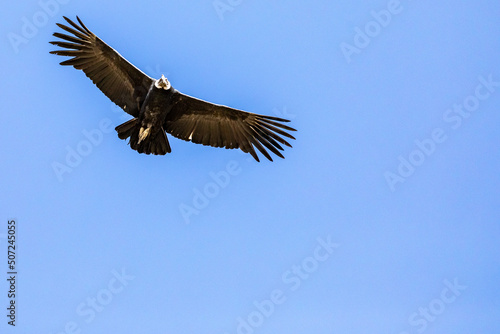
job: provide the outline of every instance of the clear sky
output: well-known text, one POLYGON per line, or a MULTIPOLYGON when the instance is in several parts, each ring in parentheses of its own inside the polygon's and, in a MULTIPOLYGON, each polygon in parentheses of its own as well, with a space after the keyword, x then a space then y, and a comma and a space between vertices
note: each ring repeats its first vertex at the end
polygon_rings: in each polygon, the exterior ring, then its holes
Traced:
POLYGON ((500 39, 499 2, 494 0, 422 2, 405 0, 281 2, 235 0, 174 2, 30 0, 9 3, 0 13, 2 120, 0 124, 2 162, 0 166, 0 278, 0 333, 194 333, 198 334, 333 333, 500 333, 500 128, 500 39), (177 90, 195 97, 257 113, 288 118, 299 132, 282 160, 255 162, 242 152, 194 145, 169 136, 173 153, 160 157, 139 155, 117 136, 113 128, 130 118, 107 99, 81 71, 57 65, 64 58, 50 55, 52 35, 63 15, 73 18, 78 14, 87 27, 139 68, 157 79, 163 73, 177 90), (15 298, 8 298, 8 223, 12 219, 16 222, 15 298), (10 301, 15 302, 15 328, 7 324, 10 301))

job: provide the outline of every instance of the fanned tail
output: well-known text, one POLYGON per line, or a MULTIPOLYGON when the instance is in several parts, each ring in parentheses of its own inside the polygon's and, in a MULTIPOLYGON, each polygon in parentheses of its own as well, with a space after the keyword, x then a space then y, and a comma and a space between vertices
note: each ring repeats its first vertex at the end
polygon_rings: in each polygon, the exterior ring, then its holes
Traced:
POLYGON ((171 148, 168 141, 166 134, 163 128, 159 131, 151 134, 139 141, 141 125, 137 118, 134 118, 120 125, 115 128, 119 138, 124 140, 130 137, 129 143, 131 148, 141 153, 159 155, 164 155, 171 152, 171 148))

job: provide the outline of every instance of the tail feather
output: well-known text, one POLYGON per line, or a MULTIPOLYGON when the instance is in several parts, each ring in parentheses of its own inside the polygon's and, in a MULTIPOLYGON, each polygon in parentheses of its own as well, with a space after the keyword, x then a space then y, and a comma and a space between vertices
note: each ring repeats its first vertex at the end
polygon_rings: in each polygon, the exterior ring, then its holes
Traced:
POLYGON ((137 124, 138 118, 134 118, 116 127, 115 129, 118 133, 118 137, 123 140, 126 139, 132 135, 132 131, 133 131, 137 124))
POLYGON ((141 140, 139 141, 141 125, 137 118, 135 118, 116 127, 115 129, 118 133, 118 137, 121 139, 125 139, 130 138, 129 143, 130 147, 140 153, 159 155, 164 155, 171 152, 171 149, 165 132, 162 127, 161 130, 154 133, 151 133, 141 140))

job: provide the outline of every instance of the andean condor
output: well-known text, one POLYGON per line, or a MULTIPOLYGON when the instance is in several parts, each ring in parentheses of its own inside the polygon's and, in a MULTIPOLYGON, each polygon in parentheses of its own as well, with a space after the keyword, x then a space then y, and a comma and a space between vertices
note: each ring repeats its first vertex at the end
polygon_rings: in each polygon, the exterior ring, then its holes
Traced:
POLYGON ((266 148, 278 156, 284 158, 280 151, 284 149, 280 144, 292 147, 283 137, 296 139, 286 131, 297 131, 283 123, 290 120, 246 112, 221 105, 213 104, 178 92, 163 75, 157 80, 150 77, 129 62, 89 30, 77 16, 79 25, 66 17, 63 18, 71 25, 56 24, 71 35, 55 32, 53 36, 62 39, 50 43, 64 49, 50 52, 51 54, 73 57, 60 63, 62 65, 71 65, 84 72, 103 93, 112 101, 134 118, 116 127, 120 139, 129 139, 130 147, 140 153, 162 155, 172 152, 165 132, 178 138, 195 143, 230 149, 240 148, 244 152, 249 153, 259 162, 255 147, 268 159, 273 161, 266 148))

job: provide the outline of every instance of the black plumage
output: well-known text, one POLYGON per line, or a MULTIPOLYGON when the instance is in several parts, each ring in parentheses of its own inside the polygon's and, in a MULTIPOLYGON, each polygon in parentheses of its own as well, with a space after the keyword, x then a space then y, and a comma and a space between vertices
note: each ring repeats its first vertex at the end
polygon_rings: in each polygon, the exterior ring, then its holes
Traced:
POLYGON ((273 161, 267 150, 284 159, 281 145, 291 146, 283 137, 296 139, 286 131, 296 131, 282 123, 290 121, 285 119, 251 113, 211 103, 185 95, 175 90, 164 76, 157 80, 150 77, 129 62, 89 30, 77 16, 78 24, 65 17, 64 18, 70 25, 56 24, 71 35, 55 32, 54 36, 61 40, 49 42, 64 49, 50 52, 55 55, 73 57, 60 63, 62 65, 70 65, 83 71, 106 96, 134 118, 116 127, 120 139, 129 139, 130 147, 140 153, 163 155, 172 152, 166 134, 167 133, 186 141, 200 144, 231 149, 239 148, 244 152, 249 153, 259 162, 255 147, 268 159, 273 161))

